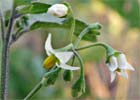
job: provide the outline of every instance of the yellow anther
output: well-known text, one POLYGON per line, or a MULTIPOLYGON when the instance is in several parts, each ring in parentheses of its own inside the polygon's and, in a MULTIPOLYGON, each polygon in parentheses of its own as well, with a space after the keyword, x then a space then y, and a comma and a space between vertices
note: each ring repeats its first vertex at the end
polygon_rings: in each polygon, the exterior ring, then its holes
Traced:
POLYGON ((121 69, 117 68, 116 70, 117 72, 121 72, 121 69))
POLYGON ((51 56, 47 57, 43 63, 43 65, 45 69, 49 69, 53 67, 56 63, 57 62, 57 58, 53 55, 49 55, 51 56))

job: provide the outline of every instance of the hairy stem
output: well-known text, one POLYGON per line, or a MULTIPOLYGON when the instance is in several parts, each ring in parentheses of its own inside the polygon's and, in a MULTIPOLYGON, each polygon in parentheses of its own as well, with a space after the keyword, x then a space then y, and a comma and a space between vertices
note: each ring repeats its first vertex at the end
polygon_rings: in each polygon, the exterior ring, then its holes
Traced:
POLYGON ((9 68, 8 67, 8 60, 9 48, 7 43, 3 43, 2 50, 2 54, 1 67, 1 100, 6 100, 7 95, 7 91, 8 79, 9 68))
POLYGON ((6 36, 6 42, 10 43, 9 42, 9 41, 11 33, 13 26, 15 13, 15 8, 13 7, 11 15, 8 26, 8 28, 6 36))
POLYGON ((2 43, 2 54, 1 69, 1 100, 6 100, 7 96, 7 87, 8 83, 9 71, 8 61, 9 49, 10 45, 9 44, 10 37, 13 25, 14 19, 15 10, 14 5, 11 13, 11 16, 9 22, 6 36, 2 43))
POLYGON ((31 91, 24 99, 24 100, 28 100, 32 98, 34 95, 35 93, 36 95, 36 93, 40 88, 41 90, 42 85, 42 81, 40 81, 35 87, 32 91, 31 89, 31 91))

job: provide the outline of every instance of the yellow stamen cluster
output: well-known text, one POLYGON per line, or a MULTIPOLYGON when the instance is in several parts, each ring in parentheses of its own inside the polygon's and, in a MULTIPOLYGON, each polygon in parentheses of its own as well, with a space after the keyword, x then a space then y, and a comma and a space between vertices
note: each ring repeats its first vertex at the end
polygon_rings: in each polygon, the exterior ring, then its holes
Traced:
POLYGON ((121 69, 117 68, 116 70, 117 72, 121 72, 121 69))
POLYGON ((53 67, 56 63, 57 62, 57 58, 53 55, 51 55, 45 59, 43 63, 43 65, 45 69, 49 69, 53 67))

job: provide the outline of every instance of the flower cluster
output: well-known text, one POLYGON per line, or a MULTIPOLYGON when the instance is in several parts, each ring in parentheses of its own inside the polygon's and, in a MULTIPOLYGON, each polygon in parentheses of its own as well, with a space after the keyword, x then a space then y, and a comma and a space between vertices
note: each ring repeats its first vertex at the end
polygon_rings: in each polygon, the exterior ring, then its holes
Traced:
POLYGON ((107 65, 111 73, 111 82, 113 82, 116 76, 116 73, 120 75, 125 78, 128 78, 128 74, 127 74, 126 70, 133 70, 134 72, 134 68, 127 62, 126 56, 122 53, 119 54, 115 56, 114 55, 109 57, 109 62, 105 65, 107 65))

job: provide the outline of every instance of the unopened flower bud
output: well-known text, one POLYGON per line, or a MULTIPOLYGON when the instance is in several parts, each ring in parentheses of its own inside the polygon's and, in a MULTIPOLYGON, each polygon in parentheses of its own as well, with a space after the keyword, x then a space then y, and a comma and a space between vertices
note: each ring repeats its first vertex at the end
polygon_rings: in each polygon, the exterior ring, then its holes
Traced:
POLYGON ((48 13, 58 17, 62 17, 66 15, 67 15, 68 11, 68 9, 66 5, 62 4, 56 4, 52 5, 48 10, 48 13))
MULTIPOLYGON (((53 73, 52 73, 47 76, 44 77, 45 81, 44 79, 43 85, 46 86, 53 85, 58 77, 59 71, 60 73, 61 68, 56 69, 53 73)), ((48 73, 49 73, 49 72, 48 71, 48 73)), ((46 74, 47 74, 47 73, 46 72, 46 74)))
POLYGON ((72 88, 72 96, 74 97, 78 97, 84 94, 85 92, 85 79, 84 79, 80 77, 73 85, 72 88))
POLYGON ((66 81, 71 81, 73 77, 73 74, 71 70, 65 70, 63 74, 63 79, 66 81))

